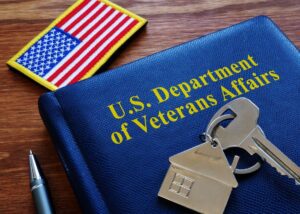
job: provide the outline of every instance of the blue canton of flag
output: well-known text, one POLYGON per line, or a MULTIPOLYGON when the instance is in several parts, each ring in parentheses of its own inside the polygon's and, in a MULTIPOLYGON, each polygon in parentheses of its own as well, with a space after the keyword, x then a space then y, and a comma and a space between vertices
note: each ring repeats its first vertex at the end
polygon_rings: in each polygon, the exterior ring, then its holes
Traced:
POLYGON ((76 38, 56 27, 54 27, 38 41, 32 46, 22 55, 17 60, 17 62, 30 70, 36 74, 42 77, 44 76, 65 57, 82 41, 76 38))

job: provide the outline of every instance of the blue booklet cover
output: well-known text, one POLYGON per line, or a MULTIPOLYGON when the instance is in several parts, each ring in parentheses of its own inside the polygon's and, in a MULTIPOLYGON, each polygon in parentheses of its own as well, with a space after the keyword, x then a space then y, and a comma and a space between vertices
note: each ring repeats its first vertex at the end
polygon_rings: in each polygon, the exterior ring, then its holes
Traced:
MULTIPOLYGON (((241 96, 251 99, 260 109, 259 123, 268 139, 296 163, 300 166, 300 109, 300 55, 298 50, 268 17, 261 16, 147 57, 128 64, 67 87, 42 95, 39 101, 40 113, 52 137, 74 190, 85 213, 193 213, 189 209, 182 207, 157 196, 160 186, 169 167, 169 157, 200 144, 199 135, 203 132, 214 113, 227 102, 241 96)), ((231 194, 225 213, 300 213, 300 187, 295 185, 294 181, 277 173, 275 169, 263 162, 262 168, 257 173, 237 178, 239 185, 231 194)), ((242 156, 240 160, 254 158, 250 156, 242 156)))

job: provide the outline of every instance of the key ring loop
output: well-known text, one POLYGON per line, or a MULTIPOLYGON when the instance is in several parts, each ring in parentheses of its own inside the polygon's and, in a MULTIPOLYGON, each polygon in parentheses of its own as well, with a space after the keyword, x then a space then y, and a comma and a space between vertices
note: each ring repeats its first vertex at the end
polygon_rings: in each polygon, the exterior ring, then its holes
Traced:
MULTIPOLYGON (((212 137, 213 132, 218 125, 222 122, 226 120, 233 119, 234 117, 233 115, 229 114, 225 114, 218 117, 210 123, 206 130, 207 131, 203 133, 203 136, 205 136, 205 140, 211 142, 212 146, 214 146, 213 143, 215 142, 219 143, 212 137)), ((243 169, 237 169, 237 167, 234 171, 235 174, 248 174, 252 173, 256 171, 261 167, 261 163, 260 162, 256 162, 255 164, 247 168, 243 169)))
POLYGON ((215 138, 212 138, 211 135, 205 132, 201 134, 200 137, 204 139, 200 140, 203 141, 210 142, 213 147, 217 147, 215 146, 219 145, 219 140, 215 138))

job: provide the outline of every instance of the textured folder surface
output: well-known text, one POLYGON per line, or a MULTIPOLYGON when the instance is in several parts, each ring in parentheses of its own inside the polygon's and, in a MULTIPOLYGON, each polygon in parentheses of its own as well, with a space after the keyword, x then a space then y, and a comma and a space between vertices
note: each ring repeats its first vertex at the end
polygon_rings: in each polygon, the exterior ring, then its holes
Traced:
MULTIPOLYGON (((300 95, 300 57, 298 49, 288 40, 272 21, 265 17, 258 17, 226 29, 158 53, 81 82, 44 95, 39 100, 41 115, 52 137, 83 210, 87 213, 188 213, 192 211, 157 197, 158 191, 169 166, 168 157, 199 144, 199 134, 203 132, 210 119, 217 110, 228 101, 240 96, 249 98, 260 107, 259 123, 268 138, 300 166, 300 144, 299 140, 300 128, 300 95)), ((238 177, 239 187, 233 190, 225 213, 300 213, 300 190, 292 180, 278 174, 275 169, 264 163, 259 172, 243 177, 238 177)))

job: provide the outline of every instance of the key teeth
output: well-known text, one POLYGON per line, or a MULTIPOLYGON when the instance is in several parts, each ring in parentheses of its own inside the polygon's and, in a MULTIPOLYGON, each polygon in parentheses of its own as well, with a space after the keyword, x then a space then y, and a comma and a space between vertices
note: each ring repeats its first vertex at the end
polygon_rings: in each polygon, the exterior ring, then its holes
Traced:
POLYGON ((286 175, 284 173, 278 170, 277 171, 278 173, 283 176, 286 175))
POLYGON ((288 176, 288 174, 287 174, 281 170, 277 167, 276 166, 273 162, 269 162, 267 161, 272 167, 276 169, 276 170, 280 175, 285 176, 285 175, 288 176))
MULTIPOLYGON (((275 168, 278 173, 283 176, 286 176, 291 179, 294 179, 291 175, 287 174, 284 172, 280 170, 271 164, 271 166, 275 168)), ((300 186, 300 182, 296 180, 295 181, 295 185, 300 186)))
MULTIPOLYGON (((284 172, 277 168, 278 167, 273 166, 273 164, 270 165, 275 168, 278 173, 283 176, 286 176, 291 179, 294 179, 291 175, 284 172)), ((296 180, 295 179, 295 184, 298 186, 300 186, 300 182, 296 180)))
MULTIPOLYGON (((295 179, 289 174, 288 174, 277 167, 276 166, 273 162, 267 162, 274 168, 275 168, 278 173, 282 176, 287 176, 288 178, 295 179)), ((299 183, 296 185, 300 185, 300 183, 296 181, 294 182, 299 183)))
POLYGON ((275 166, 274 165, 272 162, 267 162, 274 168, 275 168, 278 173, 283 176, 286 176, 291 179, 295 180, 295 185, 300 186, 300 182, 293 177, 289 174, 285 172, 280 170, 280 169, 275 166))
MULTIPOLYGON (((274 162, 272 162, 277 160, 272 159, 272 156, 269 157, 271 158, 267 158, 263 157, 262 159, 263 159, 270 165, 274 168, 275 168, 278 173, 283 176, 287 176, 289 178, 294 179, 297 185, 300 185, 299 181, 293 177, 294 176, 287 171, 287 170, 282 167, 283 166, 278 165, 274 162)), ((262 144, 258 139, 254 138, 252 138, 258 147, 260 147, 261 150, 263 150, 262 145, 260 144, 262 144)))

